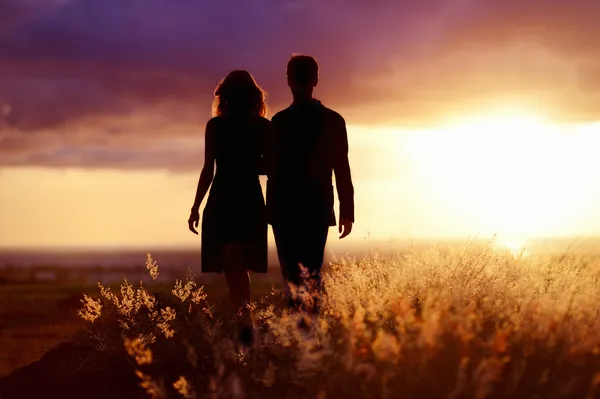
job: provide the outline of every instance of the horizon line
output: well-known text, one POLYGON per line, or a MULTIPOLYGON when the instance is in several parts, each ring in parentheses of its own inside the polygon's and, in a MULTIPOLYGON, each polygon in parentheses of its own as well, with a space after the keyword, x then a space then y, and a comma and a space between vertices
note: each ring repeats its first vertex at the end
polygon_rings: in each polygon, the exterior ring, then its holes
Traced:
MULTIPOLYGON (((150 254, 153 251, 191 251, 196 250, 200 251, 200 245, 155 245, 149 244, 144 246, 140 245, 76 245, 72 246, 60 245, 14 245, 10 246, 0 245, 0 252, 23 251, 34 251, 38 252, 45 251, 55 252, 60 251, 78 252, 93 251, 100 251, 104 252, 115 251, 145 251, 150 254)), ((492 236, 480 236, 475 235, 464 237, 398 238, 379 239, 367 238, 346 243, 338 242, 333 246, 359 246, 373 244, 380 244, 396 245, 402 243, 410 244, 411 242, 420 243, 470 241, 477 240, 490 241, 495 238, 492 236)), ((583 236, 569 235, 567 236, 540 236, 524 239, 525 242, 530 244, 537 241, 571 241, 576 242, 582 240, 586 241, 591 240, 600 240, 600 235, 589 235, 583 236)))

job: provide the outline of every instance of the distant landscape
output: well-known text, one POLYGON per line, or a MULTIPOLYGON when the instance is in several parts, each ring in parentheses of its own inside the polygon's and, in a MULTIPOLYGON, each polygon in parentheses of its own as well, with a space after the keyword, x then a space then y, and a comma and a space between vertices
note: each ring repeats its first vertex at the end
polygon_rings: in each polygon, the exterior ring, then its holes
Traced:
MULTIPOLYGON (((97 282, 112 283, 122 281, 124 277, 134 281, 148 281, 148 276, 144 264, 148 252, 157 260, 166 279, 173 280, 177 277, 184 275, 190 270, 204 281, 213 281, 219 276, 200 274, 201 262, 199 248, 162 248, 154 249, 150 247, 145 249, 139 248, 124 249, 120 248, 82 248, 66 249, 56 248, 0 249, 0 283, 17 282, 56 282, 89 285, 97 282)), ((374 253, 384 257, 394 256, 407 252, 411 246, 424 248, 435 245, 450 248, 463 246, 466 240, 392 240, 385 241, 369 240, 349 246, 343 246, 334 242, 326 252, 326 264, 338 257, 351 257, 359 259, 374 253)), ((530 240, 522 246, 525 253, 536 254, 559 255, 567 252, 592 255, 600 255, 600 238, 557 238, 530 240)), ((277 254, 273 245, 269 254, 270 273, 254 277, 260 280, 273 281, 279 278, 277 254)))

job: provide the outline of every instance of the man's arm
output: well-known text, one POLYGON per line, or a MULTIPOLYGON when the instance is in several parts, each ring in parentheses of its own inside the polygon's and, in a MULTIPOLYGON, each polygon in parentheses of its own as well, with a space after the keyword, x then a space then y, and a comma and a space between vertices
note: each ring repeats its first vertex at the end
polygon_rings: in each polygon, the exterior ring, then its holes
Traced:
POLYGON ((280 124, 278 114, 275 114, 272 118, 270 122, 265 136, 264 153, 266 170, 269 180, 273 179, 278 167, 278 145, 280 124))
POLYGON ((341 239, 350 233, 354 219, 354 190, 351 175, 348 156, 349 146, 345 121, 341 116, 336 125, 335 129, 334 156, 334 162, 333 166, 335 177, 338 196, 340 204, 340 216, 339 227, 342 234, 341 239), (342 226, 344 231, 342 233, 342 226))
POLYGON ((273 152, 272 148, 273 144, 273 139, 271 129, 271 121, 265 120, 260 129, 260 135, 261 157, 259 165, 259 175, 264 175, 268 176, 271 174, 272 166, 271 165, 273 157, 273 152))

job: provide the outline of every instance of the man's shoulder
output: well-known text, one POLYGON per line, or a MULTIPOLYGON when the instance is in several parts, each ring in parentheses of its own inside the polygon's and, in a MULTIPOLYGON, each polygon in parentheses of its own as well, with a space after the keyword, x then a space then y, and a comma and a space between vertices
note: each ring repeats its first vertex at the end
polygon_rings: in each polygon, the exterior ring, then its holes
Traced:
MULTIPOLYGON (((271 118, 271 122, 284 122, 290 120, 300 117, 304 118, 308 115, 304 113, 300 114, 294 112, 291 106, 278 112, 271 118)), ((324 116, 326 120, 333 122, 341 123, 345 123, 344 118, 337 112, 332 109, 325 106, 320 103, 316 108, 317 112, 324 116)), ((316 109, 314 107, 311 113, 316 109)))
POLYGON ((345 120, 344 119, 341 114, 337 112, 332 109, 325 106, 323 106, 323 111, 327 118, 329 119, 343 122, 345 120))
POLYGON ((276 122, 282 120, 284 120, 290 116, 290 107, 284 108, 286 109, 281 110, 272 116, 274 117, 271 118, 271 122, 276 122))
POLYGON ((344 125, 345 125, 345 120, 340 113, 337 112, 330 108, 323 106, 322 107, 322 112, 326 121, 331 125, 329 126, 336 126, 340 127, 344 125))

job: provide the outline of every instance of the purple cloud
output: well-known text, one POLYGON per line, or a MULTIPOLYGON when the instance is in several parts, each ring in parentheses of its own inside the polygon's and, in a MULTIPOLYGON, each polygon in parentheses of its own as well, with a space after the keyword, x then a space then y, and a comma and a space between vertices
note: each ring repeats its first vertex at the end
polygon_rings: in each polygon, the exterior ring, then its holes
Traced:
POLYGON ((217 82, 231 69, 247 68, 268 92, 271 114, 286 106, 290 98, 285 82, 285 65, 291 52, 305 52, 316 56, 321 65, 321 80, 316 95, 346 116, 348 123, 425 124, 497 98, 524 99, 551 112, 559 120, 598 120, 600 59, 593 40, 600 35, 598 20, 600 6, 591 0, 522 2, 517 0, 480 2, 473 0, 379 1, 259 0, 239 1, 95 0, 5 0, 0 7, 0 164, 99 167, 125 167, 186 169, 186 164, 197 170, 201 149, 203 128, 210 115, 211 94, 217 82), (168 144, 191 139, 195 147, 168 144))

